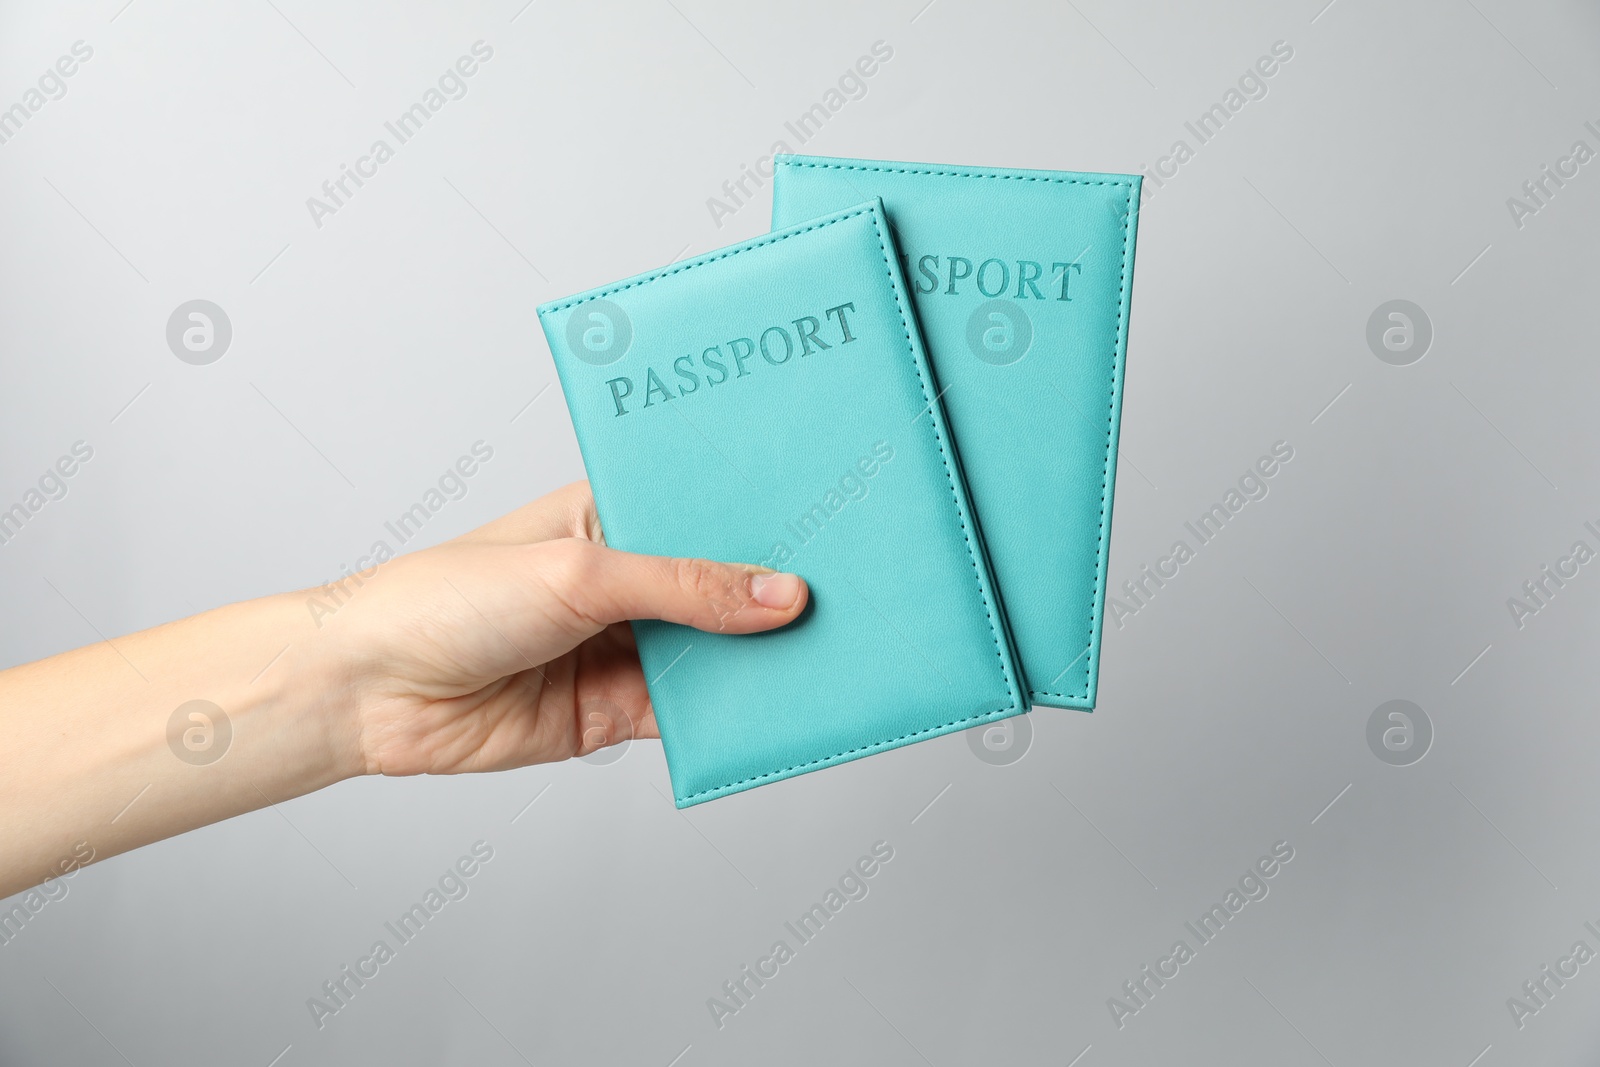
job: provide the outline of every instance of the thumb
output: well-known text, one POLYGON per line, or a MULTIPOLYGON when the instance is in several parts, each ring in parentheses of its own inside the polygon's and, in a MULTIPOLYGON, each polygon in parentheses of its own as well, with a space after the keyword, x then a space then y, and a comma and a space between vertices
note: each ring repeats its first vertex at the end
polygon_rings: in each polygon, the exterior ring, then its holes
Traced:
POLYGON ((542 543, 552 558, 542 575, 551 592, 582 621, 599 627, 631 619, 658 619, 712 632, 751 633, 773 629, 791 623, 806 606, 809 591, 800 577, 753 565, 724 563, 701 559, 642 555, 609 548, 581 538, 566 538, 542 543))

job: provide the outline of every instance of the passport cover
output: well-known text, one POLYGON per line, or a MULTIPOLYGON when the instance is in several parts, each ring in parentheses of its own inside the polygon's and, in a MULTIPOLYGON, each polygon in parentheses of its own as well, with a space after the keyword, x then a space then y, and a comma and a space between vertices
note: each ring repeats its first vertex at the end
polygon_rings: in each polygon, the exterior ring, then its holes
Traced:
POLYGON ((628 551, 760 564, 800 574, 810 584, 811 605, 787 628, 753 636, 709 633, 655 620, 633 623, 678 808, 1026 711, 1020 676, 879 203, 875 201, 538 308, 589 475, 607 544, 628 551))
POLYGON ((904 263, 904 274, 962 463, 1033 703, 1091 710, 1095 704, 1140 182, 1138 176, 883 162, 790 155, 776 157, 773 225, 787 226, 875 196, 880 198, 904 263))

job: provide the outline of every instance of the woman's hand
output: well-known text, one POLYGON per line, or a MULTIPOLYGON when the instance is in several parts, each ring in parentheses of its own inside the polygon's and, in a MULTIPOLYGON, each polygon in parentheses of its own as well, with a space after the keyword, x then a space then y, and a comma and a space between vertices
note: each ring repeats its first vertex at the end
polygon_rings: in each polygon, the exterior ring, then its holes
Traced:
POLYGON ((659 737, 628 619, 661 619, 712 631, 749 634, 791 622, 806 605, 806 587, 797 577, 750 566, 629 554, 605 547, 587 484, 578 482, 451 542, 384 564, 325 625, 330 653, 350 674, 363 772, 393 775, 498 770, 579 756, 624 740, 659 737))

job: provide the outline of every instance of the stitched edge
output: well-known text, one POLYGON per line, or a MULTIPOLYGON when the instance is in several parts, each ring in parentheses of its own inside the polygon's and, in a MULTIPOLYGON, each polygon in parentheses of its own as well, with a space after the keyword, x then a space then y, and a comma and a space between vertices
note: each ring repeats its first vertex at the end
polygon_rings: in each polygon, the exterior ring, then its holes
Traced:
MULTIPOLYGON (((1129 246, 1132 240, 1132 230, 1129 222, 1134 208, 1130 183, 1122 217, 1124 237, 1119 281, 1117 322, 1113 340, 1111 378, 1106 425, 1107 446, 1102 471, 1102 484, 1093 599, 1091 603, 1091 627, 1085 654, 1093 648, 1103 629, 1103 582, 1101 572, 1106 559, 1109 522, 1107 502, 1111 487, 1110 473, 1116 449, 1112 435, 1113 421, 1119 397, 1122 359, 1125 355, 1124 331, 1127 317, 1129 278, 1129 246), (1095 613, 1095 604, 1101 605, 1101 612, 1095 613)), ((1090 664, 1086 655, 1083 699, 1089 699, 1090 664)), ((1053 694, 1046 692, 1046 696, 1072 697, 1078 694, 1053 694)))
POLYGON ((1099 181, 1076 178, 1053 176, 1047 174, 1031 175, 974 170, 953 170, 911 165, 894 166, 849 164, 826 164, 817 162, 799 161, 791 157, 775 161, 775 166, 784 166, 886 173, 898 173, 937 176, 963 177, 1098 186, 1109 185, 1127 187, 1131 192, 1132 182, 1127 180, 1115 180, 1099 181))
POLYGON ((688 801, 703 797, 710 793, 724 794, 739 787, 793 771, 801 770, 820 764, 828 764, 845 756, 881 751, 920 736, 946 730, 953 726, 983 722, 1012 716, 1016 713, 1013 706, 925 728, 896 738, 873 743, 801 764, 708 789, 676 799, 688 801))
POLYGON ((857 208, 813 224, 778 235, 765 235, 730 249, 696 258, 679 265, 647 273, 632 280, 597 289, 561 302, 542 305, 536 310, 539 315, 551 314, 581 305, 592 300, 599 299, 758 248, 776 244, 795 236, 832 225, 871 212, 872 208, 857 208))
POLYGON ((1095 186, 1114 185, 1128 189, 1122 227, 1124 236, 1120 270, 1117 323, 1113 339, 1111 381, 1106 428, 1107 443, 1102 475, 1101 503, 1090 608, 1091 616, 1089 638, 1081 657, 1085 659, 1083 693, 1054 692, 1042 689, 1029 689, 1029 695, 1061 699, 1089 699, 1090 665, 1086 656, 1103 629, 1103 611, 1097 614, 1094 608, 1102 602, 1103 583, 1100 572, 1106 549, 1106 500, 1110 479, 1110 469, 1114 448, 1110 415, 1116 405, 1120 375, 1120 355, 1123 351, 1122 338, 1127 308, 1125 296, 1128 285, 1128 246, 1131 239, 1132 181, 1098 181, 1043 175, 1026 175, 970 170, 953 170, 907 165, 893 167, 855 164, 828 164, 797 160, 792 157, 775 161, 775 166, 783 166, 870 172, 1012 180, 1095 186))
POLYGON ((894 284, 893 268, 876 208, 851 210, 845 214, 766 240, 762 240, 607 289, 595 292, 558 306, 547 306, 546 311, 554 312, 708 263, 782 241, 794 236, 863 215, 869 216, 884 259, 886 276, 902 326, 906 347, 924 399, 930 405, 930 430, 939 453, 980 596, 1012 706, 995 711, 981 713, 806 762, 674 798, 685 802, 820 764, 828 764, 854 754, 883 750, 922 735, 964 724, 973 724, 1015 714, 1022 703, 1022 695, 1010 673, 1005 668, 1004 650, 997 628, 989 592, 983 585, 981 568, 977 559, 946 451, 946 445, 936 419, 922 367, 916 360, 910 327, 898 288, 894 284))

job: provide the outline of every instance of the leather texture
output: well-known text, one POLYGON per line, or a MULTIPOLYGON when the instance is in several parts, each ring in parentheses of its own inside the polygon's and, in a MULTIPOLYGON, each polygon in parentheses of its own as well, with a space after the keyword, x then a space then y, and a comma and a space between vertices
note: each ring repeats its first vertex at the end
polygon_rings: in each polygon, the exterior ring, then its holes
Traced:
POLYGON ((1002 169, 779 155, 774 182, 774 226, 788 226, 872 196, 880 198, 897 242, 906 277, 998 583, 1033 703, 1091 710, 1095 703, 1140 186, 1138 176, 1002 169))
POLYGON ((790 627, 760 635, 726 635, 649 620, 633 624, 679 808, 1026 711, 1028 704, 879 203, 858 201, 847 210, 539 308, 609 545, 629 551, 754 563, 801 574, 810 584, 811 604, 790 627))

